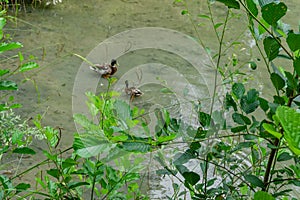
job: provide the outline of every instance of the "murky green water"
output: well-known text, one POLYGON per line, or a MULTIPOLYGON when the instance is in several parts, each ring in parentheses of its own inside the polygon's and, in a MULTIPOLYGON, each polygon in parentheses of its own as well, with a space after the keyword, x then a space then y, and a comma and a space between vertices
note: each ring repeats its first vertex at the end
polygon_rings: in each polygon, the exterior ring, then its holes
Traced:
MULTIPOLYGON (((42 67, 40 72, 32 77, 36 82, 39 88, 40 97, 39 98, 33 85, 27 81, 16 94, 22 102, 24 106, 19 112, 26 117, 32 117, 39 113, 45 113, 44 124, 64 128, 61 148, 72 145, 72 135, 76 130, 72 116, 72 94, 75 78, 83 60, 71 55, 74 53, 86 56, 100 43, 116 34, 131 29, 147 27, 160 27, 177 30, 192 37, 196 35, 188 19, 180 14, 182 7, 173 5, 172 0, 157 0, 153 1, 141 0, 87 0, 83 1, 75 0, 63 0, 63 3, 49 9, 27 9, 27 13, 19 13, 20 20, 16 26, 11 24, 8 30, 14 39, 23 43, 23 52, 26 56, 33 55, 39 58, 38 62, 42 67)), ((130 84, 140 87, 146 93, 143 97, 136 100, 133 104, 150 110, 159 107, 170 107, 170 112, 177 116, 183 113, 190 113, 191 106, 183 111, 179 105, 183 103, 182 99, 178 98, 178 93, 174 92, 174 86, 178 85, 182 92, 179 96, 189 96, 185 101, 200 100, 209 106, 209 98, 205 98, 209 92, 207 85, 213 85, 213 80, 202 86, 203 80, 199 80, 198 74, 188 61, 172 53, 159 50, 143 49, 124 53, 119 59, 120 67, 116 75, 120 81, 115 88, 122 93, 124 87, 123 82, 125 78, 130 78, 130 84), (170 72, 170 68, 184 77, 183 79, 177 74, 173 80, 164 78, 170 72), (199 92, 193 93, 190 88, 202 88, 199 92), (187 80, 191 87, 186 90, 186 82, 181 80, 187 80), (166 92, 165 87, 173 89, 173 93, 166 92)), ((298 27, 298 13, 300 6, 299 0, 290 0, 286 2, 290 10, 284 20, 297 30, 298 27)), ((206 23, 200 27, 200 34, 204 42, 216 53, 216 40, 206 23)), ((243 17, 234 19, 230 26, 230 30, 226 35, 225 39, 233 39, 240 35, 247 27, 241 27, 240 20, 245 21, 243 17)), ((245 52, 239 59, 245 59, 251 56, 251 52, 256 50, 248 48, 249 38, 242 33, 240 39, 245 44, 235 49, 236 53, 245 52)), ((198 3, 190 2, 191 12, 205 14, 207 10, 205 0, 198 3)), ((91 57, 93 62, 109 62, 112 57, 109 51, 102 51, 102 55, 91 57)), ((268 92, 269 82, 263 83, 254 83, 255 86, 261 85, 261 90, 266 96, 273 92, 268 92)), ((262 77, 266 76, 265 69, 254 71, 252 76, 258 76, 262 80, 269 81, 262 77)), ((223 6, 218 5, 215 12, 221 19, 225 12, 223 6)), ((92 80, 99 79, 91 71, 86 80, 86 85, 92 80)), ((128 100, 126 94, 120 97, 128 100)), ((41 149, 41 144, 34 144, 41 149)), ((98 85, 98 92, 102 87, 98 85)), ((127 50, 131 50, 129 45, 127 50)), ((260 68, 260 62, 257 67, 260 68)), ((99 84, 104 81, 100 80, 99 84)))

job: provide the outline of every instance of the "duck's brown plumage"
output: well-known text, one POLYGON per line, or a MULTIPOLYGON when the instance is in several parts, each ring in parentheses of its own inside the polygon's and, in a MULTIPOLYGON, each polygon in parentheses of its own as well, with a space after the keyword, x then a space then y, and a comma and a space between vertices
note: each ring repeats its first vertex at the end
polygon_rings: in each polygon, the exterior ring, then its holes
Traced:
POLYGON ((135 87, 129 87, 128 84, 128 80, 125 81, 125 87, 126 85, 125 89, 125 93, 128 95, 130 95, 130 100, 132 101, 135 97, 139 97, 139 96, 143 95, 143 94, 140 89, 139 89, 135 87))
POLYGON ((95 64, 94 66, 90 66, 90 69, 101 75, 102 78, 108 78, 117 72, 117 61, 114 59, 113 58, 110 64, 106 63, 107 64, 95 64))

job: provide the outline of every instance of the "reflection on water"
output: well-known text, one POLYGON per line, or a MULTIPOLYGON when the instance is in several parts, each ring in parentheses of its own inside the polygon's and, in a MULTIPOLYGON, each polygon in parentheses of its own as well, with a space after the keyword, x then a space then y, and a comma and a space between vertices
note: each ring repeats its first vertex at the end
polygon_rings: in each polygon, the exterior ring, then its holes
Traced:
MULTIPOLYGON (((25 56, 35 55, 43 68, 38 74, 32 76, 39 86, 41 102, 37 103, 37 94, 33 85, 29 82, 23 85, 17 93, 17 97, 25 106, 19 111, 25 116, 31 117, 38 113, 46 112, 45 125, 59 126, 64 128, 64 132, 61 148, 70 147, 73 133, 76 132, 72 116, 72 91, 77 71, 82 61, 71 54, 75 53, 85 56, 101 42, 115 34, 134 28, 145 27, 162 27, 177 30, 191 36, 195 36, 193 29, 186 17, 180 15, 181 8, 173 5, 173 0, 150 1, 144 0, 102 0, 98 1, 88 0, 83 1, 65 0, 51 9, 34 9, 28 8, 28 13, 20 13, 17 26, 12 24, 7 29, 15 40, 22 42, 24 46, 23 52, 25 56)), ((172 53, 157 49, 134 50, 118 58, 121 65, 116 75, 118 82, 114 85, 114 89, 122 93, 121 97, 125 100, 130 99, 123 92, 125 79, 129 80, 130 84, 138 87, 146 93, 140 98, 135 99, 133 104, 146 110, 150 113, 147 117, 149 124, 154 117, 153 112, 156 108, 166 107, 172 116, 181 118, 192 125, 195 121, 193 114, 193 102, 200 100, 208 110, 210 89, 201 79, 191 64, 186 60, 172 53)), ((201 26, 201 37, 215 54, 216 42, 212 32, 208 32, 208 26, 201 26)), ((287 23, 295 23, 294 17, 298 17, 299 2, 295 0, 287 1, 290 11, 286 20, 292 19, 287 23)), ((232 28, 226 39, 234 38, 247 28, 233 23, 232 28)), ((205 12, 206 6, 204 0, 197 3, 193 1, 190 6, 192 11, 196 13, 200 10, 205 12)), ((113 57, 107 52, 102 55, 95 56, 93 62, 107 62, 113 57)), ((266 74, 262 70, 253 73, 264 81, 266 74)), ((245 59, 252 50, 246 46, 245 59)), ((105 85, 104 80, 99 80, 104 86, 98 86, 98 93, 105 85)), ((221 6, 219 15, 222 17, 224 10, 221 6)), ((42 148, 41 144, 36 144, 37 148, 42 148)), ((91 77, 98 78, 91 72, 91 77)), ((263 88, 262 93, 268 90, 263 88)), ((244 42, 248 44, 247 37, 244 42)), ((156 183, 160 181, 153 178, 156 183)), ((90 82, 90 77, 85 82, 90 82)), ((292 24, 293 28, 298 24, 292 24)), ((29 164, 36 162, 31 160, 29 164)), ((267 82, 262 84, 271 84, 267 82)))

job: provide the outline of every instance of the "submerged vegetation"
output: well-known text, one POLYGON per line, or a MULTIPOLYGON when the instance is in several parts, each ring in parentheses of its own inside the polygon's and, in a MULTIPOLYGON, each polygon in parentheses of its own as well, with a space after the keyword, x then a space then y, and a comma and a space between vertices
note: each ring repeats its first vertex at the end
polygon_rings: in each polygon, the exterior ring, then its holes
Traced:
MULTIPOLYGON (((209 111, 202 108, 200 101, 195 100, 194 106, 197 113, 197 124, 187 124, 180 119, 172 118, 166 110, 156 110, 157 123, 153 132, 144 116, 146 111, 121 100, 118 93, 110 89, 117 79, 113 77, 108 78, 107 90, 97 95, 90 92, 86 93, 88 100, 87 104, 91 118, 81 114, 74 115, 74 119, 81 127, 79 133, 74 134, 73 146, 61 151, 57 147, 61 138, 62 129, 42 125, 43 116, 39 115, 32 119, 33 127, 29 125, 28 120, 23 120, 13 111, 23 105, 14 102, 13 91, 18 90, 20 84, 13 81, 12 77, 20 73, 24 75, 26 81, 32 81, 25 74, 40 66, 32 60, 25 59, 21 52, 11 57, 19 63, 16 69, 0 68, 0 96, 2 103, 0 107, 0 159, 15 155, 29 155, 36 156, 36 152, 30 145, 33 139, 43 140, 48 146, 42 152, 46 159, 22 172, 12 174, 5 164, 1 164, 0 187, 0 199, 33 199, 37 198, 50 199, 151 199, 147 193, 147 187, 145 175, 147 170, 148 153, 154 153, 154 158, 160 165, 160 169, 156 170, 156 174, 163 177, 171 176, 178 181, 172 184, 173 190, 171 195, 163 197, 167 199, 268 199, 299 199, 293 188, 300 187, 300 126, 299 100, 300 88, 300 34, 281 21, 288 9, 284 3, 273 0, 207 0, 207 13, 192 13, 187 0, 174 0, 175 5, 183 7, 181 14, 189 19, 198 37, 196 39, 211 59, 211 68, 215 70, 214 90, 209 111), (239 38, 226 40, 226 32, 241 14, 240 9, 246 15, 248 32, 255 44, 262 62, 258 64, 253 57, 244 62, 240 62, 238 54, 230 54, 232 49, 238 48, 241 42, 239 38), (251 80, 248 75, 258 68, 266 72, 272 85, 270 98, 265 98, 259 89, 251 87, 251 81, 260 81, 255 78, 251 80), (201 23, 212 26, 217 42, 217 49, 210 49, 201 36, 201 23), (40 170, 33 183, 22 182, 16 179, 33 170, 40 170), (171 144, 185 144, 167 156, 164 151, 165 147, 171 144), (221 6, 225 13, 221 20, 214 15, 216 6, 221 6), (217 92, 220 88, 225 92, 221 98, 217 92), (251 67, 250 71, 243 71, 244 66, 251 67), (217 99, 220 106, 216 109, 217 99)), ((3 36, 3 28, 6 24, 5 9, 0 15, 1 53, 10 55, 21 48, 22 44, 3 36)))

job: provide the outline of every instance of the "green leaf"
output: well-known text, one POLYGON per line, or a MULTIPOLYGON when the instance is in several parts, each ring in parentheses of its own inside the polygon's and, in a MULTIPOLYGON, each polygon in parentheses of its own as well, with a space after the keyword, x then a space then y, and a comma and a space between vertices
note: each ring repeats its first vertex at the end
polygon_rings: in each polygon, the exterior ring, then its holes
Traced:
POLYGON ((20 192, 25 191, 31 187, 30 184, 22 183, 18 184, 15 188, 16 190, 16 194, 20 192))
POLYGON ((74 136, 74 140, 73 147, 76 153, 80 156, 84 158, 87 158, 98 155, 101 153, 103 153, 109 151, 109 149, 110 149, 117 145, 115 144, 111 144, 101 136, 100 136, 97 134, 82 134, 74 136))
POLYGON ((60 173, 58 169, 49 169, 51 170, 47 170, 47 174, 48 174, 57 179, 59 179, 60 173))
POLYGON ((209 19, 211 18, 207 15, 205 15, 199 14, 198 17, 200 18, 204 18, 209 19))
POLYGON ((293 158, 293 156, 292 156, 288 153, 286 152, 284 152, 280 154, 279 155, 277 159, 277 161, 282 162, 280 161, 285 161, 289 160, 293 158))
POLYGON ((62 169, 65 169, 73 166, 77 164, 78 164, 74 159, 68 158, 62 162, 62 169))
POLYGON ((284 74, 285 72, 285 77, 287 78, 287 82, 288 88, 290 88, 292 90, 296 90, 297 88, 297 79, 295 78, 294 77, 290 72, 285 71, 284 74))
POLYGON ((189 14, 188 10, 182 10, 181 13, 181 15, 185 15, 189 14))
POLYGON ((122 149, 130 152, 145 153, 150 152, 152 149, 151 145, 147 143, 145 142, 147 141, 141 141, 139 142, 135 141, 132 141, 128 142, 123 142, 121 146, 120 144, 119 147, 122 147, 122 149))
POLYGON ((251 123, 251 121, 248 117, 238 113, 233 113, 232 115, 232 119, 235 120, 233 121, 241 125, 246 125, 244 124, 250 125, 251 123))
POLYGON ((214 25, 215 30, 216 29, 224 24, 225 23, 218 23, 214 25))
POLYGON ((225 4, 228 8, 240 9, 240 5, 239 5, 238 1, 234 0, 215 0, 225 4))
POLYGON ((255 62, 251 61, 249 63, 250 67, 252 70, 256 70, 257 68, 257 64, 255 62))
POLYGON ((272 73, 271 76, 271 80, 274 86, 277 90, 281 90, 285 85, 285 82, 283 78, 282 80, 282 77, 276 73, 272 73))
POLYGON ((39 66, 37 63, 33 62, 26 62, 28 63, 23 63, 25 64, 21 65, 19 71, 22 72, 28 71, 34 69, 34 68, 38 68, 39 66))
POLYGON ((90 183, 86 182, 71 182, 69 183, 68 184, 68 189, 73 189, 80 186, 86 185, 90 185, 90 183))
POLYGON ((0 19, 0 30, 4 29, 3 28, 6 24, 6 19, 2 17, 0 19))
POLYGON ((260 105, 261 109, 265 112, 269 109, 268 101, 260 97, 259 100, 260 105))
POLYGON ((296 58, 293 62, 293 66, 298 76, 300 76, 300 58, 296 58))
POLYGON ((276 131, 276 130, 272 124, 263 123, 262 127, 263 125, 263 127, 267 132, 271 134, 275 137, 279 139, 282 137, 282 134, 276 131))
POLYGON ((231 132, 234 133, 240 132, 246 130, 247 128, 247 126, 245 125, 241 126, 239 126, 231 128, 231 132))
POLYGON ((28 154, 33 155, 37 153, 32 149, 27 147, 19 147, 21 148, 17 148, 13 150, 13 153, 26 154, 28 154))
POLYGON ((232 90, 233 96, 234 94, 237 99, 241 99, 241 98, 245 92, 245 88, 243 84, 241 83, 234 83, 232 86, 232 90))
POLYGON ((2 52, 11 50, 23 47, 23 45, 21 43, 17 42, 12 42, 10 43, 1 43, 0 46, 0 53, 2 53, 2 52))
POLYGON ((247 114, 254 112, 259 105, 259 99, 258 101, 259 96, 259 92, 257 90, 253 89, 252 89, 247 92, 247 95, 245 95, 242 97, 240 102, 242 110, 247 114))
POLYGON ((130 106, 124 101, 120 100, 116 100, 114 103, 114 107, 118 117, 120 120, 125 121, 129 119, 131 119, 130 108, 130 106))
POLYGON ((10 72, 8 71, 10 70, 5 69, 0 69, 0 76, 2 76, 10 72))
MULTIPOLYGON (((270 61, 271 61, 277 57, 279 53, 280 45, 274 38, 270 37, 266 37, 263 41, 264 49, 269 60, 270 61)), ((278 41, 281 41, 279 40, 281 39, 277 38, 278 41)))
POLYGON ((276 115, 278 118, 283 128, 284 132, 284 137, 288 144, 290 149, 297 155, 300 155, 300 128, 299 124, 300 120, 300 113, 296 112, 294 109, 284 106, 279 106, 276 111, 276 115))
POLYGON ((194 151, 190 149, 186 150, 184 153, 180 153, 176 155, 177 159, 172 163, 175 165, 182 165, 189 161, 189 160, 194 159, 197 157, 198 156, 196 156, 194 151))
POLYGON ((230 107, 233 107, 234 111, 237 111, 237 106, 234 100, 230 94, 228 93, 226 93, 225 102, 225 109, 228 110, 229 110, 230 107))
POLYGON ((0 83, 0 90, 17 90, 18 88, 17 84, 15 82, 6 80, 1 80, 0 83))
POLYGON ((300 49, 300 34, 296 34, 292 32, 289 32, 288 36, 286 40, 290 49, 295 52, 296 51, 300 49))
POLYGON ((199 112, 198 117, 200 123, 203 127, 207 127, 210 126, 211 118, 212 117, 208 114, 203 112, 199 112))
POLYGON ((173 133, 167 136, 162 135, 158 137, 157 141, 160 143, 171 141, 175 139, 177 135, 176 133, 173 133))
POLYGON ((261 10, 263 19, 269 24, 273 26, 275 26, 278 20, 282 18, 286 13, 287 11, 287 7, 284 3, 280 2, 279 4, 273 2, 268 4, 264 6, 263 6, 261 10))
POLYGON ((247 5, 248 8, 255 17, 257 17, 258 13, 258 10, 255 3, 254 4, 253 0, 248 0, 246 1, 247 5))
POLYGON ((246 175, 244 176, 245 180, 252 184, 253 186, 263 188, 264 186, 263 182, 256 176, 254 175, 248 174, 250 175, 246 175))
POLYGON ((182 174, 185 179, 185 182, 190 183, 188 184, 195 185, 200 179, 200 178, 199 174, 198 174, 194 172, 185 172, 182 174))
POLYGON ((262 191, 259 191, 255 193, 254 196, 254 200, 275 200, 275 198, 270 194, 266 192, 262 191))

